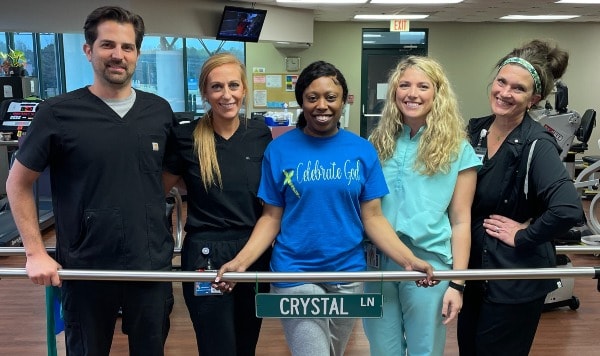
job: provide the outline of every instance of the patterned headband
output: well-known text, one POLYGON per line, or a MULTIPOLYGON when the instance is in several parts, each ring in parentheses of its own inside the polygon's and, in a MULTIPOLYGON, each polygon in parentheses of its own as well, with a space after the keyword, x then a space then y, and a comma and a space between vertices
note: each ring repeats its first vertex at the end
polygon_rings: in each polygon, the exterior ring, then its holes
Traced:
POLYGON ((539 76, 537 72, 531 63, 519 57, 510 57, 503 62, 500 66, 500 69, 507 64, 512 63, 516 63, 520 65, 526 69, 531 75, 534 81, 535 87, 534 95, 535 93, 541 94, 541 81, 539 76))

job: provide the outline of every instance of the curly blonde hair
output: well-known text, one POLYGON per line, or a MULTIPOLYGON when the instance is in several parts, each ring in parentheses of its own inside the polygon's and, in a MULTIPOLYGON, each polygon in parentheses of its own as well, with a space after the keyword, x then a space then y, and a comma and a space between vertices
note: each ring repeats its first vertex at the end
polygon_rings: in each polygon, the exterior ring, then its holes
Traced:
POLYGON ((467 137, 464 121, 459 111, 455 95, 441 65, 436 61, 428 57, 410 56, 400 61, 389 77, 385 104, 380 121, 369 137, 375 147, 382 162, 392 157, 396 147, 397 139, 404 128, 404 120, 403 115, 396 104, 396 91, 405 72, 409 68, 414 68, 424 73, 433 83, 435 92, 432 107, 426 118, 426 125, 421 139, 418 145, 417 155, 414 168, 422 174, 431 176, 437 173, 448 173, 451 163, 457 159, 462 141, 467 137))

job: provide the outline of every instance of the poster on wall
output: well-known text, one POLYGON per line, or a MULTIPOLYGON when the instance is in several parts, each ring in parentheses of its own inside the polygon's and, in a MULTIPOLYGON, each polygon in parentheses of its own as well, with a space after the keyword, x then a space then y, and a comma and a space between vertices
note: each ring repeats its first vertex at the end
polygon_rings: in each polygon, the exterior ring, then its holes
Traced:
POLYGON ((290 92, 294 92, 295 90, 296 83, 298 78, 298 75, 286 75, 285 84, 286 91, 290 92))
POLYGON ((254 90, 253 93, 254 103, 254 107, 266 107, 267 105, 267 91, 265 90, 254 90))
POLYGON ((269 88, 281 88, 282 86, 282 77, 279 73, 275 75, 266 75, 266 87, 269 88))
POLYGON ((253 88, 252 92, 253 96, 252 101, 253 107, 263 109, 263 108, 283 110, 286 106, 289 108, 298 107, 295 99, 295 87, 297 83, 298 75, 286 73, 253 73, 253 88))

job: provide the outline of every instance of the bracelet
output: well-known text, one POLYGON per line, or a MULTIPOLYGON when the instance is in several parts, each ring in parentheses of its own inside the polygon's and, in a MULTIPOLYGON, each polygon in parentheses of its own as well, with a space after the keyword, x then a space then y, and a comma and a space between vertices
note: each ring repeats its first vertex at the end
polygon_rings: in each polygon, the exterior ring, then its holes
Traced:
POLYGON ((462 293, 465 291, 465 285, 463 285, 456 283, 452 281, 449 282, 449 287, 454 289, 462 293))

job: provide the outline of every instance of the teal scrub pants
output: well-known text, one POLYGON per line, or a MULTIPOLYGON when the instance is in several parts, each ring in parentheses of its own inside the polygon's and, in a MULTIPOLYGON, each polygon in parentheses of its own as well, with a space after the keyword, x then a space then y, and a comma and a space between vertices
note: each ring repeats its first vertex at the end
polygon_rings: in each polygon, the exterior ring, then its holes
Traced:
MULTIPOLYGON (((365 282, 365 293, 383 293, 383 314, 382 318, 363 319, 363 327, 370 344, 370 350, 371 356, 420 355, 435 356, 435 355, 443 356, 446 339, 446 327, 443 323, 442 312, 443 297, 448 287, 448 281, 442 281, 436 286, 427 288, 419 287, 412 281, 405 281, 401 282, 365 282)), ((381 271, 400 271, 404 269, 386 256, 381 253, 380 257, 381 271)), ((430 254, 430 256, 418 256, 432 264, 435 270, 449 270, 449 266, 441 262, 430 254)))

